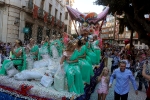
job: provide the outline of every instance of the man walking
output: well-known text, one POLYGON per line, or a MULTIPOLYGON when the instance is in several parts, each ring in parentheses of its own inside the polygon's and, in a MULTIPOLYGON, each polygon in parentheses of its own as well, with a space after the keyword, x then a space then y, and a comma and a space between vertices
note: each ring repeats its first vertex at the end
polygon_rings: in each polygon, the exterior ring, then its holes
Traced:
POLYGON ((127 100, 128 99, 129 87, 129 80, 132 82, 136 95, 138 94, 136 82, 134 77, 132 73, 129 69, 126 69, 126 62, 122 61, 121 60, 119 68, 115 70, 111 76, 110 80, 109 87, 111 87, 115 76, 116 80, 116 81, 114 93, 114 100, 121 100, 119 99, 123 100, 127 100))

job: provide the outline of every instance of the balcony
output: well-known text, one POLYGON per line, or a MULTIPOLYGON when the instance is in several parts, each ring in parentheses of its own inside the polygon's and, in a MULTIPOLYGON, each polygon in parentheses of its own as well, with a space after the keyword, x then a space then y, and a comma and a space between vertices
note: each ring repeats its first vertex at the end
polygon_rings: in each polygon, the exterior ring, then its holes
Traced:
POLYGON ((54 25, 57 25, 58 21, 57 17, 56 19, 55 17, 54 25))
POLYGON ((64 22, 60 21, 60 26, 59 24, 60 28, 62 28, 63 23, 64 22))
POLYGON ((52 18, 52 16, 49 12, 48 17, 48 22, 51 22, 52 18))
POLYGON ((60 27, 60 22, 62 21, 58 20, 57 22, 57 26, 60 27))
POLYGON ((30 13, 34 12, 33 11, 34 6, 33 8, 33 2, 30 0, 28 1, 26 1, 26 5, 25 10, 30 13))
POLYGON ((44 10, 41 8, 39 8, 38 11, 38 17, 43 18, 43 14, 44 10))

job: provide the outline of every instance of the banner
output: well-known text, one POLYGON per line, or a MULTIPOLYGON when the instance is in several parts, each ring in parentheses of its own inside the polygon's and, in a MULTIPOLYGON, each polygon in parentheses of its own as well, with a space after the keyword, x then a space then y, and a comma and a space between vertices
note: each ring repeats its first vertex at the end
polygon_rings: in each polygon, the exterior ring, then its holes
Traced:
POLYGON ((53 15, 52 18, 51 25, 54 26, 54 22, 55 18, 53 15))
POLYGON ((33 18, 37 19, 38 15, 38 6, 36 5, 34 5, 33 14, 33 18))
POLYGON ((47 23, 48 18, 48 14, 49 13, 45 12, 44 17, 44 22, 47 23))

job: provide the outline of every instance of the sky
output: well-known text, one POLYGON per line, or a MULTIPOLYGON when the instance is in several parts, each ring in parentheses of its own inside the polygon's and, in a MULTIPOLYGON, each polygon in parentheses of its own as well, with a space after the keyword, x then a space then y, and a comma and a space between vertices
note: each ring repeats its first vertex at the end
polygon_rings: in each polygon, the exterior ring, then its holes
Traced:
POLYGON ((96 0, 74 0, 73 8, 75 8, 76 10, 76 8, 81 12, 83 13, 88 12, 96 12, 98 14, 102 12, 103 6, 95 5, 93 5, 93 2, 96 0))

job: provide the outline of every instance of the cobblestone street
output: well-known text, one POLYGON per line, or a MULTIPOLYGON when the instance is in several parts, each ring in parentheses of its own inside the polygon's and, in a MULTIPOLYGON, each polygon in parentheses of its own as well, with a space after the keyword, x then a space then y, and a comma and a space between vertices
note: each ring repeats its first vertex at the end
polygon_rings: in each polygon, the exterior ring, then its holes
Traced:
MULTIPOLYGON (((132 83, 130 83, 130 90, 128 98, 128 100, 145 100, 146 96, 146 94, 144 86, 143 85, 143 90, 142 91, 138 91, 138 95, 136 95, 132 85, 132 83)), ((114 83, 112 87, 112 88, 109 89, 109 92, 107 96, 106 100, 114 100, 114 83)), ((99 100, 96 98, 98 98, 96 90, 97 90, 97 86, 99 85, 97 85, 94 92, 91 96, 90 100, 99 100)), ((115 82, 116 81, 112 82, 115 83, 115 82)))

